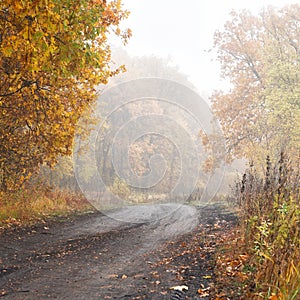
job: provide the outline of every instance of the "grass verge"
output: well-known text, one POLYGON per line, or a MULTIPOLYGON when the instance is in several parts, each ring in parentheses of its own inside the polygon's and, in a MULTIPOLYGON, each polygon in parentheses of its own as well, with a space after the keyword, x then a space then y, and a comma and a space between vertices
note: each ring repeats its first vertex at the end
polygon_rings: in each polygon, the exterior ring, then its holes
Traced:
POLYGON ((0 227, 4 228, 6 227, 30 225, 44 219, 59 215, 66 215, 93 209, 92 207, 82 195, 66 191, 48 189, 35 187, 36 188, 29 187, 12 192, 0 193, 0 227))

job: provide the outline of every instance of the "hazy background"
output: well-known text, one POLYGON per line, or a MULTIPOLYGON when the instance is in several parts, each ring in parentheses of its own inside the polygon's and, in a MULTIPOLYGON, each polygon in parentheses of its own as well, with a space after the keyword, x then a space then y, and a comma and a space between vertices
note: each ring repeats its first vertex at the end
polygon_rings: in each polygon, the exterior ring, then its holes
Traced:
POLYGON ((127 27, 131 28, 133 34, 127 46, 123 46, 114 39, 111 44, 122 47, 131 55, 140 56, 154 54, 166 58, 170 58, 173 64, 179 67, 179 70, 187 75, 192 84, 197 88, 199 93, 203 96, 210 94, 215 89, 223 89, 228 87, 228 83, 220 78, 218 62, 216 60, 216 51, 208 51, 213 48, 213 38, 214 32, 222 27, 229 18, 231 10, 248 9, 254 12, 259 12, 263 7, 271 5, 280 7, 292 3, 298 3, 298 1, 288 0, 254 0, 250 1, 230 0, 223 1, 219 0, 211 0, 207 1, 195 0, 180 1, 176 0, 123 0, 124 5, 131 13, 128 19, 124 23, 124 28, 127 27))

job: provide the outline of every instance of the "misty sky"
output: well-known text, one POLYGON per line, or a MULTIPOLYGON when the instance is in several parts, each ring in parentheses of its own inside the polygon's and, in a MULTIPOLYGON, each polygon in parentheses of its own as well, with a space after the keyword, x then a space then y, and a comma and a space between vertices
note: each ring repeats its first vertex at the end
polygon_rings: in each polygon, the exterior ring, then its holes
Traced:
POLYGON ((254 0, 250 1, 232 0, 188 0, 184 1, 174 0, 123 0, 124 6, 132 13, 123 25, 132 29, 133 35, 128 44, 125 48, 130 55, 136 55, 140 56, 145 55, 155 54, 162 57, 171 57, 173 63, 178 66, 182 72, 188 75, 190 80, 197 88, 200 93, 204 91, 209 93, 216 89, 221 89, 227 86, 225 82, 220 79, 218 64, 216 61, 212 61, 215 57, 215 53, 207 51, 213 47, 213 35, 216 29, 220 29, 229 17, 229 14, 232 9, 249 9, 253 12, 258 12, 265 6, 271 5, 280 7, 286 4, 297 3, 300 1, 292 0, 254 0))

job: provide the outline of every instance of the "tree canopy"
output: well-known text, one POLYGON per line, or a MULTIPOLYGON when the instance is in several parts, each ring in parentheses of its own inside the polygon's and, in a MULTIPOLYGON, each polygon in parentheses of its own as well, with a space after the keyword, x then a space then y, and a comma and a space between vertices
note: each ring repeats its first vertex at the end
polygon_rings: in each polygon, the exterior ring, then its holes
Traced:
POLYGON ((274 157, 280 152, 284 151, 297 155, 300 143, 300 36, 300 7, 297 3, 278 9, 271 7, 264 10, 257 16, 253 15, 248 11, 232 12, 231 19, 224 25, 224 30, 215 33, 215 45, 218 50, 218 58, 221 64, 223 76, 230 79, 231 89, 227 92, 218 91, 212 96, 213 108, 224 130, 226 136, 228 152, 231 157, 245 157, 253 161, 263 161, 267 155, 274 157))
POLYGON ((0 6, 0 154, 1 188, 6 189, 10 184, 19 183, 31 174, 42 163, 53 164, 59 155, 69 155, 71 151, 76 124, 83 110, 95 100, 95 86, 106 83, 108 78, 118 73, 123 67, 112 70, 110 66, 111 54, 108 37, 112 33, 118 35, 125 43, 131 34, 130 30, 121 31, 119 26, 121 21, 129 15, 123 8, 120 0, 109 1, 103 0, 2 0, 0 6))

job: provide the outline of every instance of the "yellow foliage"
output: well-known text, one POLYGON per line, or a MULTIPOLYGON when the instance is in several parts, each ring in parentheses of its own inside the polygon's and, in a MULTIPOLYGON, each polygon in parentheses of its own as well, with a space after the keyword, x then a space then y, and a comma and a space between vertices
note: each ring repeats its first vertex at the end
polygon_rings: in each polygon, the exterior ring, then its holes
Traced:
POLYGON ((0 184, 2 189, 19 184, 24 180, 41 164, 45 162, 52 166, 58 155, 69 155, 71 151, 76 124, 81 114, 95 99, 95 86, 99 84, 105 84, 110 76, 117 74, 119 70, 111 70, 109 66, 110 60, 110 49, 106 39, 110 29, 114 29, 124 41, 130 36, 130 31, 121 32, 118 28, 120 21, 128 16, 128 12, 123 10, 120 1, 42 0, 37 1, 3 0, 0 5, 0 154, 0 184))

